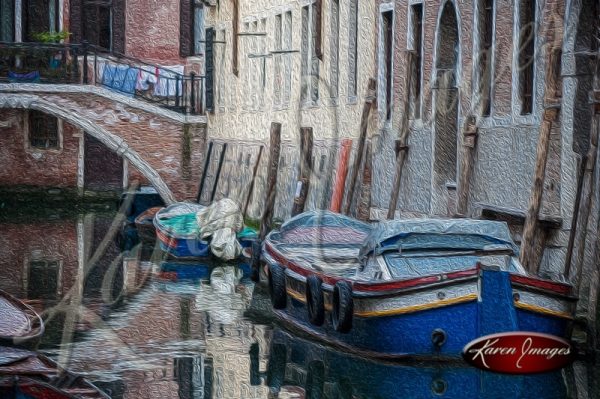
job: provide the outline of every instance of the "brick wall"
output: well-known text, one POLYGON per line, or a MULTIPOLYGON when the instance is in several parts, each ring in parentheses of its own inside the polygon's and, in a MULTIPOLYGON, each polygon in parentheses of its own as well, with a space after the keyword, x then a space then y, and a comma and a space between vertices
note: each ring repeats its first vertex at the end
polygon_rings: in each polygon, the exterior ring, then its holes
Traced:
POLYGON ((42 150, 30 148, 27 134, 25 130, 25 118, 28 112, 20 110, 3 110, 2 120, 9 121, 10 127, 0 128, 0 186, 17 185, 52 187, 77 187, 77 158, 79 142, 78 136, 79 130, 66 122, 62 124, 62 148, 58 150, 42 150))

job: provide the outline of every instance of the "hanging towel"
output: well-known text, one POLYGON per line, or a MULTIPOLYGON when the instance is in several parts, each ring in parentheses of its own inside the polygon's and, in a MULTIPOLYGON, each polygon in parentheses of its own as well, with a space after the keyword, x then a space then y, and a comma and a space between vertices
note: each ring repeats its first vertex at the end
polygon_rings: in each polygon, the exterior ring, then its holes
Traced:
POLYGON ((175 66, 165 66, 161 68, 156 68, 157 82, 155 86, 154 95, 159 96, 174 96, 178 93, 182 96, 182 78, 184 71, 184 67, 180 64, 175 66), (176 79, 178 75, 179 80, 176 79))
POLYGON ((144 91, 149 89, 149 84, 152 84, 156 86, 157 81, 158 81, 156 72, 156 68, 149 66, 143 66, 138 69, 138 72, 136 86, 136 90, 144 90, 144 91))
POLYGON ((137 74, 137 68, 131 68, 126 65, 121 65, 105 64, 103 71, 102 85, 106 87, 114 90, 124 95, 133 96, 135 90, 137 74))

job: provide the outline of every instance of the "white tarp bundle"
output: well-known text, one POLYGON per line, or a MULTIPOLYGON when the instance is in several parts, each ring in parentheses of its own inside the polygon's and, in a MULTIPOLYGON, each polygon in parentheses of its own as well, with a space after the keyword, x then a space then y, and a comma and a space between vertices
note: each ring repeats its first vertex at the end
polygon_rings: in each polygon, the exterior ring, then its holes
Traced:
POLYGON ((242 253, 242 248, 236 237, 236 233, 240 232, 243 228, 243 217, 239 207, 235 201, 225 198, 197 212, 196 217, 198 225, 202 227, 200 233, 202 239, 212 236, 210 245, 212 253, 216 256, 224 260, 231 260, 236 258, 242 253))

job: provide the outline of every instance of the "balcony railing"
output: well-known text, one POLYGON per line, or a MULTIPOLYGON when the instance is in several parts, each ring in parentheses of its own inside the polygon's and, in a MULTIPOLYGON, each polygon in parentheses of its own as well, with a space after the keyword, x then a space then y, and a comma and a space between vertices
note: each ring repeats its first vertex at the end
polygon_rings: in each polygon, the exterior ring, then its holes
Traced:
POLYGON ((98 85, 130 97, 146 101, 182 114, 204 115, 204 77, 194 73, 184 74, 183 70, 179 71, 152 64, 133 58, 122 55, 108 53, 97 47, 85 43, 79 44, 15 43, 0 42, 0 82, 98 85))

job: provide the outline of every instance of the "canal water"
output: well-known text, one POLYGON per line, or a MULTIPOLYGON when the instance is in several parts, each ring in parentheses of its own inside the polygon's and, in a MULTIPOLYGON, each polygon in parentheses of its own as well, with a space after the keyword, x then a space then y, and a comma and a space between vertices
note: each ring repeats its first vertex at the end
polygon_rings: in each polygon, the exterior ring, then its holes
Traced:
POLYGON ((272 316, 267 294, 250 280, 249 265, 212 262, 179 262, 167 259, 158 249, 136 245, 119 238, 120 224, 113 201, 75 206, 59 200, 41 205, 33 203, 8 207, 0 200, 0 287, 30 304, 43 315, 47 327, 38 349, 72 371, 83 375, 114 398, 213 398, 242 399, 265 398, 328 398, 332 399, 403 398, 553 398, 576 397, 574 386, 568 387, 563 381, 572 379, 573 370, 525 377, 486 373, 461 364, 387 364, 375 363, 335 351, 289 331, 272 316))

